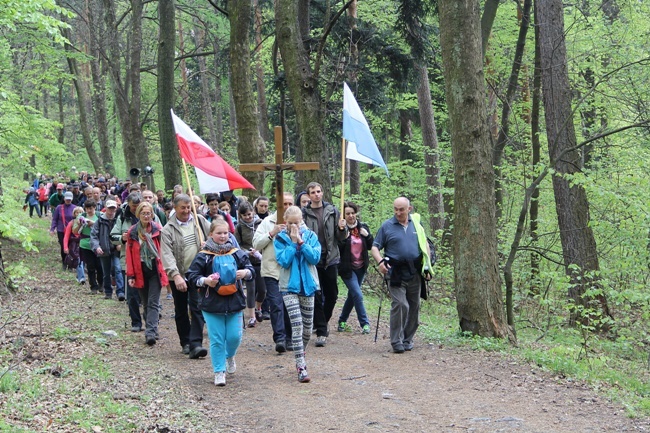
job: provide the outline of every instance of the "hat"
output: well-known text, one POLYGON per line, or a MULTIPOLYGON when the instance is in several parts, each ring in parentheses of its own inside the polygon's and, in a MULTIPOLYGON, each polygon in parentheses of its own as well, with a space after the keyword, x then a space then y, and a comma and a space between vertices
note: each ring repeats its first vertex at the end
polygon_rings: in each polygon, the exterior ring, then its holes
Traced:
POLYGON ((97 181, 100 182, 105 182, 105 178, 103 177, 99 177, 97 181))
POLYGON ((65 189, 65 187, 63 183, 58 183, 56 189, 65 189))
POLYGON ((73 198, 73 193, 69 191, 67 191, 64 195, 64 200, 72 200, 73 198))
POLYGON ((105 204, 105 207, 108 208, 117 208, 117 202, 113 200, 107 200, 105 204))
POLYGON ((30 187, 29 191, 31 192, 35 192, 35 188, 34 187, 30 187))

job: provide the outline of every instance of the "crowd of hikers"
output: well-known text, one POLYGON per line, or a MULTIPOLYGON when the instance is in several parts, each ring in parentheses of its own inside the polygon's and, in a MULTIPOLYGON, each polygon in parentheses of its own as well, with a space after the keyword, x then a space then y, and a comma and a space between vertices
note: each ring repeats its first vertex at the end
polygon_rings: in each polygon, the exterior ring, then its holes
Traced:
POLYGON ((208 349, 203 346, 204 326, 207 330, 215 385, 224 387, 227 376, 236 372, 235 357, 245 329, 255 328, 261 321, 270 321, 275 349, 278 353, 293 352, 299 383, 310 382, 304 351, 315 332, 315 347, 323 347, 328 343, 329 326, 338 297, 338 277, 342 279, 348 292, 337 321, 337 332, 354 331, 348 320, 354 308, 358 322, 358 332, 370 335, 371 329, 361 287, 371 262, 384 275, 391 299, 390 340, 393 353, 410 352, 418 325, 420 298, 426 295, 425 282, 431 275, 430 252, 423 229, 407 198, 399 196, 394 202, 394 216, 383 223, 374 237, 369 226, 360 220, 359 207, 353 202, 345 202, 342 216, 334 205, 323 200, 322 186, 314 181, 296 196, 286 192, 276 212, 270 212, 270 199, 261 196, 251 202, 228 191, 200 196, 186 194, 180 185, 175 186, 169 198, 163 190, 151 191, 144 182, 120 181, 108 174, 96 176, 81 172, 77 179, 48 180, 42 175, 26 191, 24 210, 29 206, 30 217, 51 215, 50 233, 59 239, 61 270, 75 272, 78 284, 89 288, 89 293, 127 303, 132 332, 144 332, 144 342, 150 346, 156 345, 162 308, 161 295, 173 301, 175 323, 182 353, 193 359, 207 357, 208 349))

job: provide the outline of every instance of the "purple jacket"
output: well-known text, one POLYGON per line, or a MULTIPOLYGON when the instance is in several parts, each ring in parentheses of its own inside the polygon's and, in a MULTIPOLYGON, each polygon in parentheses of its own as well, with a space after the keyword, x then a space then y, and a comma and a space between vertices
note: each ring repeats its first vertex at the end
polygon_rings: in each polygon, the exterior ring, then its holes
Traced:
POLYGON ((67 205, 63 204, 58 205, 52 214, 52 221, 50 231, 52 232, 56 229, 57 232, 65 232, 65 227, 69 222, 73 220, 73 213, 76 206, 72 204, 67 205), (65 218, 65 224, 63 223, 65 218))

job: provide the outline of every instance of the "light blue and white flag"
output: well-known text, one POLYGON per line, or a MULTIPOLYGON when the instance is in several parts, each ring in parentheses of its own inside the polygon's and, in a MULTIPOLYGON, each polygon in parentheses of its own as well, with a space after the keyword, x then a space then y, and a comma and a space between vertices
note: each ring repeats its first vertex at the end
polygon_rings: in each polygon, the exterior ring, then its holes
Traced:
POLYGON ((388 175, 388 171, 365 117, 362 112, 354 96, 346 83, 344 81, 343 116, 343 136, 348 142, 346 158, 383 167, 388 175))

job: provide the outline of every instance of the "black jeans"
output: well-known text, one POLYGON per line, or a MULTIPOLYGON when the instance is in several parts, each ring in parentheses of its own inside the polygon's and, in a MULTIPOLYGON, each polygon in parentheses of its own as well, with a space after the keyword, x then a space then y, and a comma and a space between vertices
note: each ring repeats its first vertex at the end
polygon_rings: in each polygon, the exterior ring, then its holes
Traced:
POLYGON ((336 304, 338 296, 338 265, 332 265, 326 268, 317 267, 317 269, 321 290, 316 292, 314 304, 314 327, 317 337, 328 336, 328 323, 332 316, 334 308, 336 304))
POLYGON ((175 314, 175 321, 181 347, 189 344, 191 349, 202 346, 203 335, 203 331, 205 323, 202 312, 199 308, 199 295, 197 290, 189 288, 184 292, 178 291, 172 278, 169 282, 171 288, 174 302, 175 314))
POLYGON ((93 251, 84 248, 80 248, 80 257, 82 261, 86 266, 88 274, 88 280, 91 291, 99 291, 99 284, 103 283, 103 272, 100 260, 93 251))

